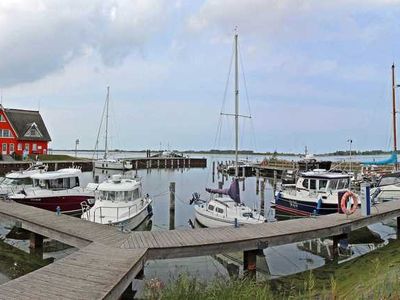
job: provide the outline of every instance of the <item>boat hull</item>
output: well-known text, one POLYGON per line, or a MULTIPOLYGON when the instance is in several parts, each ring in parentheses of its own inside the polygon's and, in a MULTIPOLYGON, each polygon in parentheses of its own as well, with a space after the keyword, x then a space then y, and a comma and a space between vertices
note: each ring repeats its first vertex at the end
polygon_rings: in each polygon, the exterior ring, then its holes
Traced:
MULTIPOLYGON (((222 218, 214 216, 210 214, 207 214, 204 210, 199 207, 195 205, 195 217, 199 224, 203 226, 213 228, 213 227, 234 226, 235 224, 235 220, 230 218, 222 218)), ((257 224, 264 223, 266 219, 262 219, 258 220, 253 218, 241 218, 239 219, 238 220, 238 224, 257 224)))
POLYGON ((60 213, 73 214, 81 211, 81 203, 84 202, 88 203, 90 206, 90 203, 94 203, 94 197, 87 195, 65 195, 63 196, 36 197, 32 197, 20 198, 11 196, 10 199, 18 203, 28 205, 47 210, 56 212, 58 207, 60 207, 60 213))
POLYGON ((316 201, 304 201, 297 199, 292 198, 288 199, 281 195, 277 195, 275 198, 275 210, 287 214, 299 216, 309 216, 317 214, 318 215, 325 215, 338 212, 338 204, 322 203, 318 210, 316 201))

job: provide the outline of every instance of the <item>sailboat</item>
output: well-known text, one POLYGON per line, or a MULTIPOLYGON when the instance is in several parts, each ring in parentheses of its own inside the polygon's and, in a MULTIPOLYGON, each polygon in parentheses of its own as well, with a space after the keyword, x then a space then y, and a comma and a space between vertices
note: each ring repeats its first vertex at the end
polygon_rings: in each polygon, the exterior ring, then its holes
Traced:
POLYGON ((240 200, 239 177, 238 153, 239 137, 238 133, 239 125, 239 99, 238 76, 238 35, 236 32, 234 37, 235 49, 235 114, 233 115, 235 118, 235 175, 229 188, 227 189, 212 189, 206 188, 206 191, 211 194, 211 198, 207 201, 201 200, 198 193, 193 193, 193 198, 189 203, 194 204, 195 216, 198 222, 202 225, 208 227, 217 227, 244 224, 257 224, 266 222, 266 219, 262 215, 248 207, 240 200), (214 195, 219 194, 219 196, 214 195))
MULTIPOLYGON (((117 159, 113 159, 109 157, 108 144, 108 134, 109 112, 109 103, 110 89, 108 85, 107 90, 107 94, 105 106, 105 146, 104 155, 102 159, 95 161, 95 168, 100 169, 122 170, 123 171, 132 169, 132 163, 128 161, 124 160, 117 159)), ((104 116, 104 112, 101 120, 98 134, 96 144, 95 150, 97 150, 98 143, 103 120, 104 116)))
POLYGON ((383 165, 394 164, 394 172, 382 175, 377 183, 376 187, 372 188, 370 192, 373 201, 386 201, 395 200, 399 199, 400 193, 400 173, 398 170, 397 162, 398 164, 397 155, 397 121, 396 114, 397 116, 396 105, 396 95, 395 91, 397 86, 395 82, 395 67, 392 63, 392 111, 393 133, 393 150, 391 156, 385 160, 368 162, 362 162, 363 165, 383 165))

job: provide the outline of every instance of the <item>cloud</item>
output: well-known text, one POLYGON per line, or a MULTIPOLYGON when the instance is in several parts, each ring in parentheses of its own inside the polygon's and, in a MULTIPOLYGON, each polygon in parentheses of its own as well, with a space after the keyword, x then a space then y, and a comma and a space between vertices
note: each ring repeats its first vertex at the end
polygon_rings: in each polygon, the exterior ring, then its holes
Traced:
POLYGON ((52 73, 63 69, 68 63, 81 56, 99 55, 103 63, 108 66, 112 66, 122 63, 127 56, 136 51, 141 52, 144 46, 158 31, 163 30, 163 25, 168 17, 169 8, 167 1, 147 0, 108 0, 74 1, 62 0, 58 1, 46 0, 6 0, 0 2, 0 86, 10 86, 20 83, 34 81, 52 73))

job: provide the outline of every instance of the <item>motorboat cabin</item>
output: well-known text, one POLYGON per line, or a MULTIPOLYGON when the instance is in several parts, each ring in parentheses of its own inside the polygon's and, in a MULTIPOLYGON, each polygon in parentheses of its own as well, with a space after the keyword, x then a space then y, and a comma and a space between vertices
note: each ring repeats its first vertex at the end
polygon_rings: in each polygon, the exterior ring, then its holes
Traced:
POLYGON ((333 213, 338 211, 338 192, 349 190, 350 186, 351 175, 344 173, 336 173, 323 170, 315 170, 302 173, 300 173, 296 184, 282 185, 281 191, 277 192, 275 196, 275 207, 278 212, 284 212, 282 213, 304 216, 308 216, 314 214, 326 214, 333 213))
POLYGON ((82 177, 82 173, 80 169, 76 168, 67 168, 55 171, 32 175, 33 184, 33 188, 27 188, 18 193, 10 195, 9 198, 17 202, 53 211, 59 211, 63 213, 75 213, 81 211, 81 203, 85 202, 89 205, 93 205, 94 201, 94 193, 81 187, 82 177))
POLYGON ((43 173, 47 171, 47 166, 41 163, 32 164, 28 169, 19 171, 13 171, 5 175, 4 179, 0 183, 0 197, 5 198, 10 194, 19 192, 26 188, 32 187, 33 183, 31 176, 37 174, 43 173))

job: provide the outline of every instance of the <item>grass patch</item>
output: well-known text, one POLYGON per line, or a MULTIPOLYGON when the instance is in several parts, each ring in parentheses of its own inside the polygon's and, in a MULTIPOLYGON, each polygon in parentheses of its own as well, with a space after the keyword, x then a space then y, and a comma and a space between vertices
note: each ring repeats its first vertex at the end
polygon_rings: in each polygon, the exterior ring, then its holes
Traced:
POLYGON ((40 155, 29 155, 29 158, 32 160, 36 160, 37 157, 39 161, 75 161, 86 160, 88 159, 76 157, 68 155, 60 154, 42 154, 40 155))
POLYGON ((269 281, 257 282, 247 279, 218 277, 208 284, 186 274, 182 275, 166 284, 157 279, 147 280, 145 286, 145 299, 189 299, 193 300, 214 299, 400 299, 400 240, 394 240, 387 245, 368 254, 344 263, 331 262, 320 268, 269 281))

